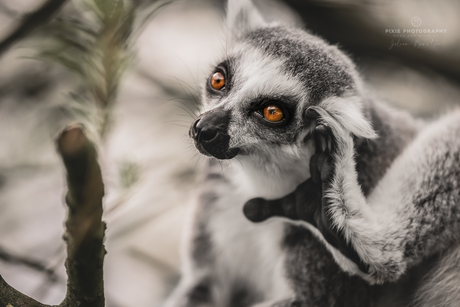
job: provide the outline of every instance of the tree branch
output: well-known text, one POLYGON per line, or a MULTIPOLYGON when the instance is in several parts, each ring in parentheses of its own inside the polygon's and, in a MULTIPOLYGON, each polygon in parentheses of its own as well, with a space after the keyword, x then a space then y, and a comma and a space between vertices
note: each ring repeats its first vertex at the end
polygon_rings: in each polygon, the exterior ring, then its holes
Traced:
POLYGON ((25 295, 16 290, 8 284, 4 280, 0 275, 0 306, 11 307, 21 306, 26 307, 49 307, 46 305, 44 305, 25 295))
MULTIPOLYGON (((104 192, 100 167, 97 160, 97 152, 94 145, 85 135, 81 127, 75 126, 65 130, 57 139, 57 147, 67 171, 67 178, 68 192, 66 196, 66 201, 69 209, 66 224, 67 231, 64 236, 67 246, 67 257, 66 266, 68 278, 66 297, 59 307, 103 307, 105 303, 103 279, 103 261, 105 254, 105 249, 103 244, 105 229, 105 224, 102 220, 102 199, 104 192)), ((0 306, 47 307, 12 288, 0 277, 0 306)))
POLYGON ((72 127, 63 132, 58 140, 58 150, 62 157, 67 173, 68 192, 66 197, 66 201, 69 208, 68 218, 66 223, 67 231, 65 235, 68 255, 66 266, 68 278, 67 293, 64 302, 64 306, 75 306, 100 307, 104 306, 103 273, 103 262, 105 251, 103 243, 105 228, 105 223, 101 222, 102 214, 102 198, 104 194, 101 172, 97 159, 97 153, 95 147, 86 137, 80 127, 72 127))

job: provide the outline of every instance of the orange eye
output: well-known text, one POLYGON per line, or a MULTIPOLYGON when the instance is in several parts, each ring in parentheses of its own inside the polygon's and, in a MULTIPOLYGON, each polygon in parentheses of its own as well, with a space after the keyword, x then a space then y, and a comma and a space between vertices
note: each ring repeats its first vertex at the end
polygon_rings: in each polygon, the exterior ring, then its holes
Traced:
POLYGON ((222 73, 218 72, 215 72, 212 76, 211 81, 211 85, 215 90, 219 90, 223 88, 225 84, 225 78, 222 73))
POLYGON ((281 121, 284 117, 283 113, 280 108, 274 105, 269 105, 263 109, 263 112, 264 118, 271 122, 277 122, 281 121))

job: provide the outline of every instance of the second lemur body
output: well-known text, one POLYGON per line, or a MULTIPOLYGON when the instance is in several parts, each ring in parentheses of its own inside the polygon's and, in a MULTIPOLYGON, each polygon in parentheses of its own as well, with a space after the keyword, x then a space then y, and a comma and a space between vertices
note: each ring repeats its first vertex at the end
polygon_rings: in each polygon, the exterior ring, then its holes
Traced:
POLYGON ((211 306, 215 307, 366 306, 452 306, 460 299, 460 245, 460 111, 432 123, 420 122, 377 101, 366 90, 351 61, 336 48, 303 31, 278 25, 267 25, 249 2, 230 1, 228 19, 233 38, 226 56, 213 72, 204 90, 205 110, 192 126, 190 133, 201 153, 211 156, 191 218, 184 248, 184 262, 181 281, 167 302, 166 307, 211 306), (316 202, 311 201, 318 189, 322 192, 316 202))

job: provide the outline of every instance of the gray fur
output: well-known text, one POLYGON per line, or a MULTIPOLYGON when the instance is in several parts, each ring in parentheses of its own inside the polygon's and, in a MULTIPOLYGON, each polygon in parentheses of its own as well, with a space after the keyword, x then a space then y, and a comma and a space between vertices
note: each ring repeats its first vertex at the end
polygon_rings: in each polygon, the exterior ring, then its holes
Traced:
POLYGON ((314 105, 331 96, 339 96, 349 91, 356 91, 355 76, 354 66, 347 57, 340 52, 337 47, 329 45, 322 40, 299 29, 278 27, 258 29, 247 36, 247 41, 255 48, 261 49, 266 56, 283 59, 285 62, 283 69, 288 73, 298 78, 305 85, 305 90, 308 94, 309 103, 314 105), (315 64, 322 63, 321 67, 315 64))
POLYGON ((229 137, 228 150, 239 149, 236 158, 211 163, 204 178, 187 237, 182 280, 168 301, 166 307, 205 306, 225 307, 364 306, 455 306, 460 290, 459 247, 455 245, 460 235, 460 112, 430 124, 417 121, 406 114, 389 108, 369 94, 349 58, 337 48, 312 35, 298 29, 264 22, 250 1, 230 1, 228 26, 231 43, 219 67, 226 72, 226 86, 221 92, 210 89, 208 80, 203 92, 204 112, 215 110, 230 113, 230 120, 225 128, 229 137), (313 107, 321 114, 321 120, 332 129, 340 149, 333 157, 334 164, 333 181, 325 192, 334 224, 341 231, 370 270, 362 273, 355 264, 326 242, 319 231, 307 223, 278 218, 259 224, 253 224, 243 217, 242 208, 245 202, 256 197, 271 199, 281 198, 310 177, 309 162, 315 150, 312 138, 314 123, 305 118, 306 110, 313 107), (269 125, 261 118, 260 107, 268 102, 281 104, 290 115, 284 125, 269 125))
POLYGON ((333 134, 337 140, 339 150, 334 155, 334 174, 330 187, 326 189, 325 196, 329 205, 329 212, 335 226, 339 231, 343 231, 346 240, 350 242, 358 253, 362 261, 370 266, 370 272, 363 274, 358 270, 347 268, 345 264, 341 265, 343 269, 361 276, 372 283, 380 283, 397 280, 408 268, 449 247, 457 240, 460 227, 460 189, 458 185, 458 179, 460 172, 460 145, 456 144, 460 134, 460 112, 456 112, 449 116, 441 123, 435 123, 422 131, 398 158, 389 169, 378 185, 366 200, 362 195, 355 171, 353 140, 350 134, 332 117, 324 110, 317 108, 324 122, 332 128, 333 134))
POLYGON ((437 306, 444 307, 456 306, 460 301, 459 281, 460 279, 460 249, 458 244, 446 252, 442 259, 430 273, 428 278, 418 292, 415 301, 414 306, 421 307, 437 306))

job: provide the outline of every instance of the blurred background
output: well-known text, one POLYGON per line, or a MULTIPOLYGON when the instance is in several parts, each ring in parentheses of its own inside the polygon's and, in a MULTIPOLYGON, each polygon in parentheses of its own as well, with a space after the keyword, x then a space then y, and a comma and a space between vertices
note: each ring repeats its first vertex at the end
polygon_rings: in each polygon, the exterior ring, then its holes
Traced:
MULTIPOLYGON (((197 153, 187 135, 189 125, 199 112, 201 86, 225 48, 226 32, 223 19, 225 0, 175 0, 171 1, 137 0, 0 0, 0 274, 15 288, 45 303, 58 305, 65 295, 65 249, 62 236, 66 210, 64 205, 65 175, 53 142, 58 131, 71 122, 82 122, 98 144, 106 188, 105 217, 107 225, 105 272, 106 301, 108 307, 159 306, 179 278, 179 246, 182 230, 204 160, 197 153)), ((460 2, 453 0, 422 1, 418 0, 261 0, 256 3, 267 19, 301 25, 340 47, 351 56, 374 93, 396 107, 428 120, 460 104, 460 2)))

